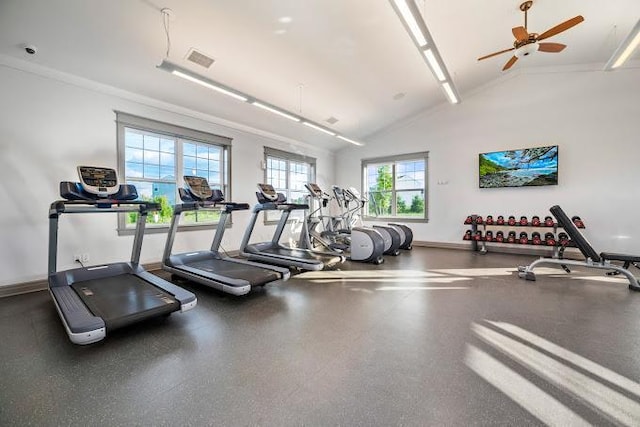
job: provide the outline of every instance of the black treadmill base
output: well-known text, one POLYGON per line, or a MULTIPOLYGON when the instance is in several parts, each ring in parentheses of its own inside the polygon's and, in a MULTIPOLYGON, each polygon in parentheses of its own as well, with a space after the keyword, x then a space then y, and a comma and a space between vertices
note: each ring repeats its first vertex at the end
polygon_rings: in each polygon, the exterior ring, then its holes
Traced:
POLYGON ((123 274, 121 275, 72 283, 71 287, 94 315, 100 317, 104 320, 107 330, 113 330, 152 317, 171 313, 180 309, 180 303, 170 294, 140 278, 131 274, 123 274))

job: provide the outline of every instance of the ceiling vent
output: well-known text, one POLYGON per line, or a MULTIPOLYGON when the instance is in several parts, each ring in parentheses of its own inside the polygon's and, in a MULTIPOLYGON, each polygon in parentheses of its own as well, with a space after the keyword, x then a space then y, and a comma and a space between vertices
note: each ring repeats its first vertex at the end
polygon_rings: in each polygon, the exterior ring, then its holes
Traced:
POLYGON ((205 68, 209 68, 214 62, 214 59, 193 48, 187 53, 186 59, 205 68))
POLYGON ((326 118, 326 122, 332 125, 338 122, 339 120, 336 118, 332 116, 327 119, 326 118))

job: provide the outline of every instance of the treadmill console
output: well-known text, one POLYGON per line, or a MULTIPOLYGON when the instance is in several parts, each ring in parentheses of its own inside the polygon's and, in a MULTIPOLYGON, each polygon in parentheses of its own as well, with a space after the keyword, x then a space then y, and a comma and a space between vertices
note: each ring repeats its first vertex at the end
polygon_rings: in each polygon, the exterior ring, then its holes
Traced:
POLYGON ((194 176, 184 176, 184 181, 192 195, 201 200, 205 200, 210 198, 212 196, 213 192, 206 179, 202 177, 194 176))
POLYGON ((109 168, 85 166, 78 166, 77 168, 82 188, 85 192, 96 195, 100 198, 106 198, 119 192, 120 187, 115 169, 109 168))
POLYGON ((258 187, 262 196, 263 196, 268 200, 273 202, 278 201, 278 195, 272 185, 268 184, 258 184, 258 187))
POLYGON ((307 183, 309 184, 305 184, 305 187, 310 191, 311 195, 317 198, 323 197, 323 193, 319 186, 317 184, 313 183, 307 183))

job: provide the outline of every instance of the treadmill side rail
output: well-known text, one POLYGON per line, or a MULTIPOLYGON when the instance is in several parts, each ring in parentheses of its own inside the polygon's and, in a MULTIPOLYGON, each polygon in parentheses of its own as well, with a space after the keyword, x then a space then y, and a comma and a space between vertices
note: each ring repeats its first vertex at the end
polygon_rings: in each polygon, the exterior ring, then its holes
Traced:
POLYGON ((180 311, 185 312, 193 308, 197 305, 197 298, 193 293, 175 285, 172 283, 164 280, 153 274, 148 272, 138 265, 136 271, 136 275, 156 286, 173 295, 176 300, 180 303, 180 311))
POLYGON ((84 345, 93 343, 104 339, 106 335, 106 326, 102 318, 94 316, 86 307, 70 286, 60 286, 56 287, 50 287, 50 292, 59 315, 62 320, 69 339, 75 344, 84 345))

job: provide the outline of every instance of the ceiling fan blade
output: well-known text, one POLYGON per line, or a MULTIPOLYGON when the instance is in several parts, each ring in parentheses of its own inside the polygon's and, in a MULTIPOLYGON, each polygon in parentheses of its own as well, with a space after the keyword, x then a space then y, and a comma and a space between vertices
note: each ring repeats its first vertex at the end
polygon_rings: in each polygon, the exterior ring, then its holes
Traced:
POLYGON ((529 35, 525 28, 521 26, 520 27, 516 27, 512 28, 512 32, 517 41, 523 41, 528 40, 529 36, 529 35))
POLYGON ((539 48, 537 49, 540 51, 545 52, 556 53, 562 51, 565 47, 566 49, 566 45, 558 43, 542 42, 544 43, 538 43, 539 48))
POLYGON ((567 30, 572 27, 584 21, 584 18, 580 15, 577 16, 566 21, 550 29, 539 35, 537 39, 538 41, 543 40, 550 37, 567 30))
POLYGON ((505 65, 502 70, 503 71, 505 71, 512 67, 513 65, 518 59, 516 56, 513 56, 505 65))
POLYGON ((502 54, 510 51, 515 50, 515 48, 510 48, 508 49, 507 49, 497 52, 491 54, 478 58, 478 61, 485 59, 502 54))

